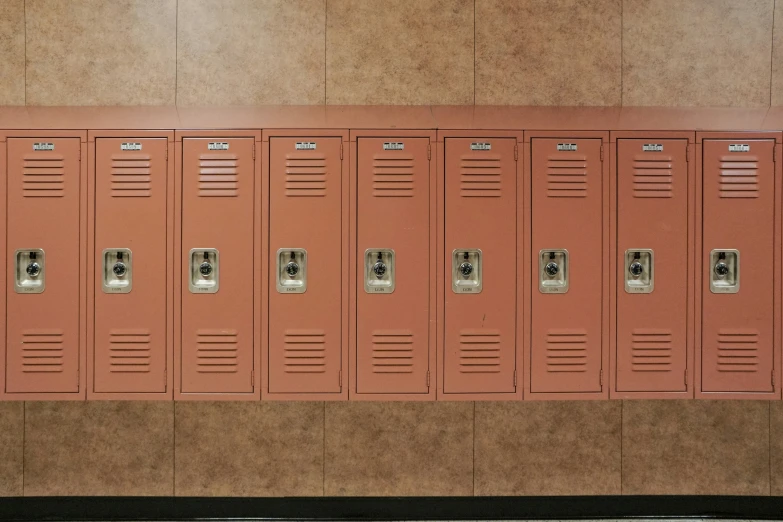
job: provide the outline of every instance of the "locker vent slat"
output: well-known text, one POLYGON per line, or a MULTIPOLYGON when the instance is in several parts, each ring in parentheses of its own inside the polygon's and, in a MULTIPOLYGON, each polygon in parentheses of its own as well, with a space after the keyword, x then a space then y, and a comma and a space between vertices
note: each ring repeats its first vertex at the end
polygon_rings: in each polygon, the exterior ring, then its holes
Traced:
POLYGON ((501 336, 498 330, 466 329, 460 331, 460 373, 500 373, 501 359, 501 336))
POLYGON ((632 371, 639 372, 667 372, 671 371, 672 361, 672 332, 668 329, 634 329, 632 332, 631 346, 632 350, 632 371))
POLYGON ((731 198, 750 199, 759 197, 758 174, 758 160, 757 156, 745 155, 733 155, 720 157, 719 197, 724 198, 731 198))
POLYGON ((413 373, 414 369, 414 360, 413 348, 414 344, 413 333, 408 330, 386 330, 372 332, 372 359, 373 373, 386 374, 413 373))
POLYGON ((151 156, 147 154, 130 152, 111 155, 111 197, 151 197, 151 156))
POLYGON ((547 363, 547 371, 554 373, 581 373, 587 371, 587 332, 582 329, 558 329, 547 332, 547 347, 546 351, 547 363))
POLYGON ((746 373, 757 372, 759 363, 758 346, 759 331, 752 329, 719 329, 717 338, 718 348, 717 368, 719 372, 746 373))
POLYGON ((238 334, 236 330, 196 330, 196 372, 201 373, 236 373, 238 369, 238 334))
POLYGON ((462 155, 460 165, 460 197, 501 197, 502 193, 501 178, 501 164, 499 155, 462 155))
POLYGON ((286 162, 285 195, 289 197, 325 197, 327 188, 327 168, 326 157, 321 153, 303 151, 286 155, 286 162))
POLYGON ((64 197, 65 182, 64 175, 65 162, 64 156, 48 152, 41 152, 34 154, 26 155, 23 160, 23 174, 22 193, 23 197, 41 197, 45 198, 64 197))
POLYGON ((583 198, 587 196, 587 158, 585 155, 565 154, 556 154, 548 157, 547 162, 547 196, 561 198, 583 198))
POLYGON ((63 340, 63 331, 58 329, 35 329, 22 331, 22 373, 62 373, 64 353, 63 340))
POLYGON ((306 330, 296 329, 284 330, 284 372, 289 373, 326 373, 326 358, 325 331, 318 329, 306 330))
POLYGON ((646 153, 648 154, 638 155, 634 157, 633 166, 633 197, 638 198, 669 198, 673 197, 672 186, 672 160, 671 156, 646 153))
POLYGON ((131 329, 127 330, 113 330, 109 332, 109 359, 110 366, 109 371, 113 373, 149 373, 151 369, 151 349, 150 345, 151 337, 149 330, 143 329, 131 329))
POLYGON ((373 164, 372 193, 374 197, 413 197, 414 193, 414 156, 392 155, 376 154, 373 159, 373 164))
POLYGON ((200 155, 200 165, 198 185, 198 197, 238 197, 238 157, 234 154, 209 153, 200 155))

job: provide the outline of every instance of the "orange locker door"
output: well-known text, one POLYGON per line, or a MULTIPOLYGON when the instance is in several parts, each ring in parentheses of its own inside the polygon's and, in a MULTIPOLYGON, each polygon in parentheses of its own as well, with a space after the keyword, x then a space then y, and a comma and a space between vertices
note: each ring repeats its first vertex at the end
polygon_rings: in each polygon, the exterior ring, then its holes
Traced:
POLYGON ((493 393, 514 392, 515 353, 516 283, 516 140, 512 138, 475 139, 465 138, 445 138, 445 251, 444 255, 445 301, 444 393, 493 393))
POLYGON ((341 137, 272 137, 270 141, 270 182, 269 319, 269 393, 338 393, 342 390, 340 380, 342 345, 342 278, 345 272, 342 261, 342 180, 341 137))
POLYGON ((94 375, 94 391, 112 393, 160 393, 166 390, 167 331, 167 255, 167 140, 163 138, 96 138, 95 218, 94 375))
POLYGON ((253 265, 254 138, 229 138, 225 139, 183 138, 182 204, 182 319, 181 392, 186 393, 248 393, 253 391, 253 272, 247 268, 253 265))
POLYGON ((360 138, 358 142, 357 175, 357 353, 357 393, 427 393, 429 364, 429 300, 430 278, 429 201, 430 167, 428 138, 360 138))
POLYGON ((8 140, 7 219, 7 332, 6 391, 11 394, 24 392, 71 393, 79 391, 79 343, 80 181, 80 140, 76 138, 60 138, 42 139, 12 138, 8 140))
POLYGON ((600 392, 600 381, 602 342, 602 214, 603 210, 601 139, 564 139, 532 138, 532 273, 531 392, 600 392))
POLYGON ((688 183, 687 140, 655 140, 621 139, 617 146, 617 334, 617 391, 648 392, 665 392, 684 391, 687 359, 687 293, 689 276, 688 263, 688 183))
POLYGON ((703 232, 702 343, 702 392, 771 392, 773 365, 773 277, 770 271, 774 257, 774 140, 703 140, 703 232))

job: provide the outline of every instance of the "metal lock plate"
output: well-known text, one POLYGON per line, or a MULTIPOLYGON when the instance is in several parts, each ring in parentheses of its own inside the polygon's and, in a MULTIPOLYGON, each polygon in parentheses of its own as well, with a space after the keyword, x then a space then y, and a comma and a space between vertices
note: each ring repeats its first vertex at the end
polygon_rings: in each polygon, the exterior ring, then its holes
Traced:
POLYGON ((15 289, 16 293, 28 294, 43 293, 45 289, 45 252, 41 249, 21 249, 15 251, 15 289))
POLYGON ((209 248, 200 248, 190 250, 189 257, 189 271, 190 275, 189 280, 189 289, 191 293, 217 293, 219 289, 219 253, 217 249, 209 248))
POLYGON ((302 293, 306 292, 307 286, 307 253, 305 249, 295 248, 282 248, 277 251, 277 282, 276 286, 279 293, 302 293))
POLYGON ((740 282, 740 258, 739 251, 734 249, 716 249, 711 251, 708 269, 710 273, 710 289, 712 293, 738 293, 740 282))
POLYGON ((569 284, 568 277, 568 252, 564 249, 542 249, 539 255, 539 272, 540 276, 539 289, 541 293, 567 293, 569 284))
POLYGON ((452 289, 454 293, 462 294, 465 293, 480 293, 482 290, 482 254, 480 249, 455 249, 452 253, 452 289))
POLYGON ((651 293, 654 288, 654 262, 653 251, 650 249, 628 249, 625 253, 625 291, 628 293, 651 293))
POLYGON ((113 248, 103 250, 102 285, 103 293, 129 293, 132 289, 132 253, 130 249, 124 248, 113 248))
POLYGON ((392 293, 395 288, 395 255, 393 250, 389 249, 369 249, 365 250, 364 285, 366 293, 374 294, 381 293, 392 293))

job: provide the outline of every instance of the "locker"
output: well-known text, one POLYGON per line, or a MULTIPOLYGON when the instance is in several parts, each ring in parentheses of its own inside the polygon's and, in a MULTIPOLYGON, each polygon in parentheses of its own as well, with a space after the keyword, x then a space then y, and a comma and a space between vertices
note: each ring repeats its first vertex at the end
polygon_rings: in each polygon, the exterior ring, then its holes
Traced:
POLYGON ((445 304, 443 374, 443 390, 445 394, 515 393, 516 349, 516 193, 516 138, 481 138, 445 137, 444 142, 445 170, 445 247, 443 262, 445 304))
POLYGON ((171 299, 167 290, 168 260, 167 213, 168 169, 168 140, 164 138, 126 138, 98 137, 95 141, 94 306, 93 393, 166 393, 168 352, 167 309, 171 299))
POLYGON ((532 393, 599 393, 602 389, 602 299, 603 225, 602 140, 596 139, 531 138, 532 159, 532 242, 531 257, 532 275, 530 387, 532 393))
POLYGON ((425 394, 429 393, 430 323, 431 240, 430 227, 430 139, 425 137, 396 137, 391 138, 357 137, 357 172, 356 331, 356 392, 360 394, 425 394))
POLYGON ((182 236, 181 267, 182 323, 181 332, 180 389, 181 393, 222 394, 252 393, 254 389, 253 375, 254 351, 253 322, 254 185, 255 181, 254 138, 206 138, 184 137, 182 147, 182 236))
POLYGON ((702 268, 701 392, 774 392, 773 382, 774 288, 772 270, 776 256, 775 237, 775 197, 774 140, 738 139, 734 140, 704 139, 703 144, 702 211, 703 215, 702 268))
POLYGON ((81 184, 80 151, 80 138, 9 138, 7 142, 7 216, 6 295, 7 305, 6 328, 6 393, 75 393, 79 391, 80 331, 80 200, 81 184))
POLYGON ((690 277, 688 211, 689 192, 687 139, 617 139, 617 223, 616 282, 616 389, 620 392, 686 392, 686 371, 688 359, 688 291, 690 277))
POLYGON ((268 270, 269 288, 268 393, 273 394, 337 394, 341 393, 344 298, 343 284, 347 271, 343 263, 343 205, 342 138, 318 136, 280 136, 269 138, 269 165, 270 229, 268 270))

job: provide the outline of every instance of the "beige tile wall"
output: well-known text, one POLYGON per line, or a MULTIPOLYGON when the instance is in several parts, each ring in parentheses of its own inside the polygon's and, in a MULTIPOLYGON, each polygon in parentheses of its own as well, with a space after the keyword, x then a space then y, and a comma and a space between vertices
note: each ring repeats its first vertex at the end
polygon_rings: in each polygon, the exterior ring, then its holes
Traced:
POLYGON ((1 0, 0 9, 0 101, 1 105, 109 105, 382 104, 662 105, 759 107, 783 104, 783 31, 772 26, 783 24, 783 0, 67 0, 1 0))

